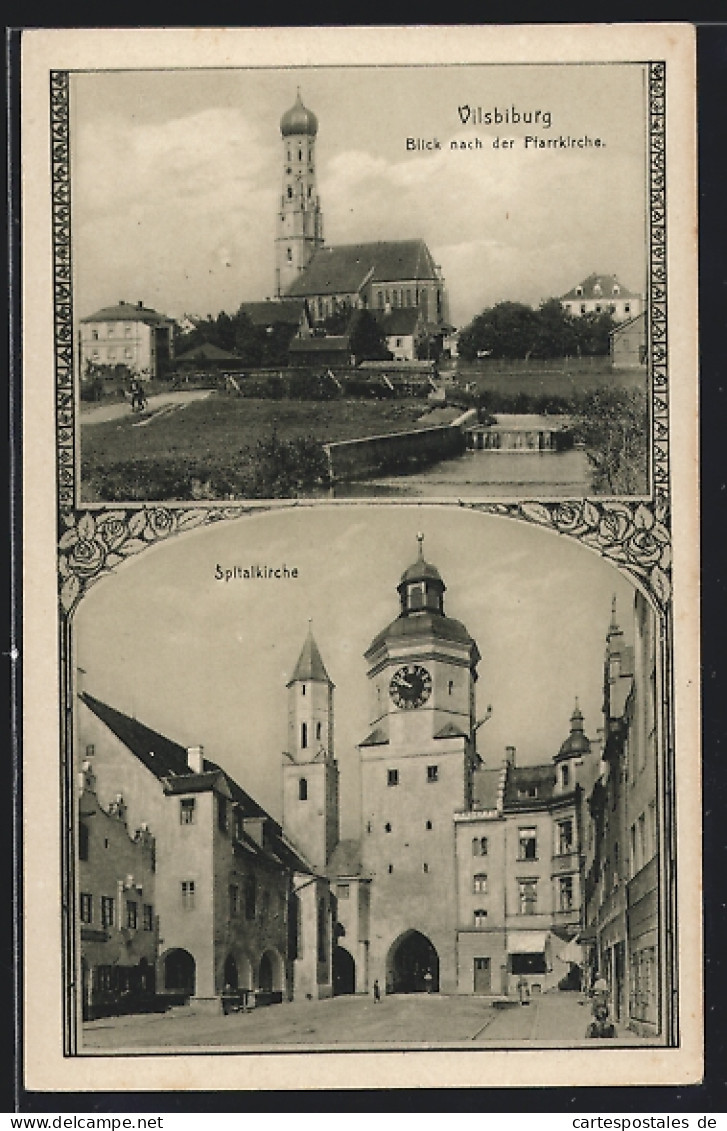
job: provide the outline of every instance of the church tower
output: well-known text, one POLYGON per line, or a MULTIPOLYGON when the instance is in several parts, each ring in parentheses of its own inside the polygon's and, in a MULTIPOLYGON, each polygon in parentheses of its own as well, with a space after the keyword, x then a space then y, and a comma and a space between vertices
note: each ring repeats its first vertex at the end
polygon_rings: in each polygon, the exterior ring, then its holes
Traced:
POLYGON ((438 570, 423 558, 423 538, 420 534, 417 560, 404 572, 398 586, 400 615, 375 637, 365 654, 371 693, 371 731, 360 747, 362 795, 362 860, 364 872, 372 876, 371 921, 378 926, 371 942, 371 973, 395 992, 428 989, 455 992, 457 981, 456 954, 456 886, 453 814, 470 808, 473 772, 477 759, 474 740, 476 667, 480 657, 477 646, 462 623, 447 616, 444 607, 445 584, 438 570))
POLYGON ((338 768, 334 756, 333 731, 333 697, 334 685, 327 672, 310 628, 291 679, 288 683, 288 745, 283 757, 283 828, 313 867, 324 869, 338 840, 339 830, 338 787, 338 768))
POLYGON ((316 249, 323 245, 322 217, 316 183, 315 144, 318 127, 316 115, 304 106, 298 90, 295 105, 282 116, 280 124, 283 163, 282 192, 276 227, 275 254, 275 297, 283 297, 294 280, 307 265, 316 249))

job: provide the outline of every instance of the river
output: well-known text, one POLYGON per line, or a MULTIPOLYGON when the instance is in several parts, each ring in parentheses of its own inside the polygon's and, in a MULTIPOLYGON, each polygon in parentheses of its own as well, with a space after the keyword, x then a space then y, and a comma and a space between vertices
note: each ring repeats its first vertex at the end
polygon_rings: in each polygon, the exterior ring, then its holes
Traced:
POLYGON ((437 463, 428 468, 408 475, 380 477, 336 484, 332 491, 333 498, 394 497, 521 498, 576 497, 590 494, 588 462, 585 452, 578 450, 562 452, 521 452, 475 450, 437 463))

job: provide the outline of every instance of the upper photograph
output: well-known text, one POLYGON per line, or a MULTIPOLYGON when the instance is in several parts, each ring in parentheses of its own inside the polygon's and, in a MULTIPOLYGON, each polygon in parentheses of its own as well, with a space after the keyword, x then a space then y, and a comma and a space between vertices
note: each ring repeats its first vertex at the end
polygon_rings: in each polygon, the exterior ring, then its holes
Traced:
POLYGON ((393 498, 481 500, 645 496, 651 492, 651 394, 654 347, 654 224, 664 224, 648 207, 663 121, 650 111, 648 63, 367 66, 73 72, 68 79, 73 333, 77 402, 77 503, 101 504, 148 501, 393 498))

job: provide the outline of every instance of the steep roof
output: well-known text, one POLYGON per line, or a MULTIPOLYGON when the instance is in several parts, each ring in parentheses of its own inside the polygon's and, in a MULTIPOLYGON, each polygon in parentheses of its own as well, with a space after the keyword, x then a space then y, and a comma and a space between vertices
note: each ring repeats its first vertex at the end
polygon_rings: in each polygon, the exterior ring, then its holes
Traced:
POLYGON ((305 312, 305 299, 282 299, 277 301, 272 300, 242 303, 238 311, 248 317, 256 327, 265 327, 278 324, 283 324, 298 327, 305 312))
POLYGON ((504 809, 511 810, 536 808, 552 800, 555 783, 555 773, 552 765, 541 765, 511 766, 508 769, 504 795, 504 809), (528 791, 533 788, 537 791, 534 796, 527 796, 528 791))
POLYGON ((293 673, 286 686, 290 686, 293 682, 326 682, 332 687, 334 686, 328 674, 311 630, 309 629, 308 633, 293 673))
POLYGON ((238 841, 249 852, 281 863, 297 871, 310 872, 311 868, 286 838, 280 825, 218 764, 207 758, 203 758, 203 773, 196 773, 189 767, 187 749, 147 726, 84 692, 79 698, 139 760, 150 771, 164 784, 165 791, 170 793, 197 792, 214 787, 216 783, 226 783, 231 798, 241 807, 244 817, 258 817, 265 820, 266 836, 264 847, 259 845, 244 831, 238 841))
POLYGON ((331 856, 327 871, 330 876, 355 876, 360 875, 362 867, 361 862, 361 850, 360 841, 353 839, 345 839, 338 842, 331 856))
POLYGON ((288 288, 287 295, 292 296, 357 293, 368 279, 375 283, 439 279, 435 263, 424 241, 419 239, 396 241, 382 241, 326 247, 316 250, 307 266, 288 288))
POLYGON ((636 298, 641 296, 629 290, 613 275, 592 273, 579 284, 575 286, 565 294, 561 296, 561 300, 612 298, 636 298))
POLYGON ((420 310, 416 307, 397 307, 388 312, 380 311, 375 311, 374 316, 383 333, 388 336, 406 336, 414 334, 418 325, 422 322, 420 310))
POLYGON ((143 322, 150 325, 161 324, 172 324, 173 320, 159 313, 151 308, 145 308, 141 302, 135 304, 122 301, 116 305, 100 309, 93 314, 81 319, 82 323, 124 321, 130 321, 143 322))
POLYGON ((336 352, 343 353, 350 352, 350 341, 347 335, 339 336, 313 336, 308 338, 294 339, 290 343, 288 352, 312 354, 336 352))

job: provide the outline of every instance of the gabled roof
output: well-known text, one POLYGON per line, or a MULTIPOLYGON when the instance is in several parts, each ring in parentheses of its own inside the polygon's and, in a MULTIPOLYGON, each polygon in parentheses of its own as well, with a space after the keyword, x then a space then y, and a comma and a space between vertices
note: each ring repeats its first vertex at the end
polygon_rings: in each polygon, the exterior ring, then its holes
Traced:
POLYGON ((523 808, 536 808, 552 800, 555 786, 555 773, 552 765, 528 765, 524 766, 509 766, 507 776, 504 795, 504 810, 523 808), (523 792, 533 787, 538 791, 534 797, 521 796, 523 792))
POLYGON ((380 311, 375 311, 374 316, 383 333, 388 336, 408 336, 414 334, 418 326, 423 326, 420 310, 416 307, 397 307, 388 312, 380 311))
POLYGON ((264 327, 282 324, 297 327, 300 323, 305 313, 305 299, 283 299, 276 301, 271 300, 242 303, 238 312, 247 315, 255 326, 264 327))
POLYGON ((151 308, 146 308, 140 303, 133 304, 122 301, 116 305, 100 309, 93 314, 81 319, 82 323, 124 321, 130 321, 143 322, 148 325, 161 324, 172 324, 173 320, 159 313, 151 308))
POLYGON ((237 842, 250 852, 302 872, 311 872, 311 868, 286 838, 280 825, 221 767, 210 759, 204 758, 202 774, 195 773, 189 766, 186 748, 88 694, 83 692, 79 698, 139 760, 150 771, 162 782, 167 793, 196 792, 214 787, 216 783, 227 788, 230 797, 241 809, 245 817, 258 817, 265 819, 266 839, 263 848, 244 832, 237 842))
POLYGON ((383 241, 320 248, 315 252, 306 268, 293 282, 287 292, 289 296, 297 296, 358 293, 366 282, 398 282, 439 279, 438 273, 430 252, 422 239, 397 241, 383 241))
POLYGON ((432 736, 436 739, 453 738, 467 738, 470 736, 463 729, 450 722, 448 722, 438 731, 432 736))
POLYGON ((289 351, 296 353, 307 353, 311 354, 337 352, 343 353, 350 352, 350 341, 348 335, 338 336, 315 336, 299 339, 293 339, 289 346, 289 351))
POLYGON ((235 354, 225 350, 212 343, 204 342, 186 351, 175 356, 175 362, 181 362, 195 360, 230 360, 235 358, 235 354))
POLYGON ((363 747, 388 744, 389 740, 387 733, 383 728, 377 727, 369 733, 369 734, 359 745, 363 747))
POLYGON ((309 629, 308 633, 293 673, 286 686, 290 687, 293 682, 323 682, 328 684, 332 687, 334 686, 328 674, 311 630, 309 629))
POLYGON ((601 274, 593 273, 565 294, 561 296, 561 300, 590 299, 609 299, 636 298, 640 297, 637 293, 629 291, 614 275, 601 274), (615 293, 614 287, 619 288, 615 293))

